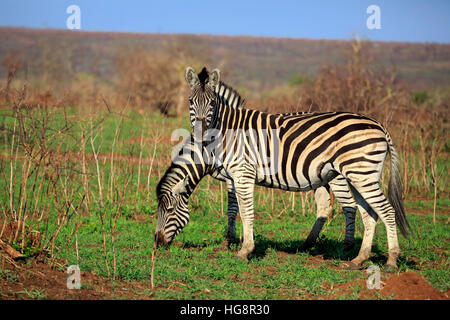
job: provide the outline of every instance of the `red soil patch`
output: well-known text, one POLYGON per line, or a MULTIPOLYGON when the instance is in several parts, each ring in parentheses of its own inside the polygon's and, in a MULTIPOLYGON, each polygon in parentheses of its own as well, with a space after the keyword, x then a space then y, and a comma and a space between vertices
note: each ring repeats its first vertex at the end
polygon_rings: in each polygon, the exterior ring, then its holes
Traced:
POLYGON ((354 281, 332 286, 328 283, 324 284, 324 289, 334 290, 334 293, 324 298, 327 299, 338 299, 340 296, 352 294, 354 287, 364 288, 358 292, 358 299, 364 300, 371 299, 378 299, 383 298, 399 300, 450 300, 450 290, 442 292, 433 287, 419 274, 414 272, 409 271, 399 274, 382 274, 381 285, 381 289, 368 289, 365 280, 359 279, 354 281))
MULTIPOLYGON (((5 248, 0 249, 0 300, 7 299, 43 299, 62 300, 66 299, 77 300, 87 300, 110 299, 117 297, 132 299, 148 299, 152 298, 152 292, 148 283, 135 281, 131 282, 119 281, 112 281, 89 271, 81 271, 81 289, 68 289, 67 284, 68 274, 62 270, 50 266, 44 253, 39 255, 25 259, 23 257, 17 260, 13 259, 5 248)), ((17 223, 0 224, 0 233, 3 231, 1 238, 5 243, 9 243, 9 239, 14 237, 18 227, 17 223)), ((31 232, 29 237, 33 244, 39 242, 41 235, 37 232, 31 232)), ((21 229, 19 226, 19 238, 21 229)))
POLYGON ((390 296, 394 294, 396 299, 401 300, 447 300, 450 298, 448 289, 447 292, 441 292, 429 284, 421 275, 414 272, 403 272, 405 273, 391 275, 381 290, 382 295, 390 296))
MULTIPOLYGON (((433 216, 433 210, 431 209, 423 208, 419 209, 413 208, 406 208, 407 214, 412 214, 420 216, 433 216)), ((450 213, 450 207, 446 206, 445 208, 441 209, 436 209, 436 216, 448 216, 450 213)))
POLYGON ((113 299, 118 297, 128 299, 152 299, 152 292, 148 283, 135 281, 131 282, 119 281, 114 282, 109 279, 104 278, 90 271, 81 271, 81 289, 67 289, 67 278, 70 276, 63 271, 53 268, 41 261, 14 262, 14 265, 0 257, 0 300, 20 299, 85 300, 113 299))

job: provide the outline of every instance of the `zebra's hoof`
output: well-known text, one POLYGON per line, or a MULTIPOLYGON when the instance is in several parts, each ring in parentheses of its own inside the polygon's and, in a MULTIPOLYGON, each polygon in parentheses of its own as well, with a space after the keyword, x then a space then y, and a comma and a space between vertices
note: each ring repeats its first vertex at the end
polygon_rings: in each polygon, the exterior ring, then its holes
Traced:
POLYGON ((384 272, 389 273, 393 273, 397 271, 398 271, 398 269, 397 265, 390 264, 386 264, 383 269, 384 272))
POLYGON ((232 245, 237 243, 236 240, 236 238, 234 237, 227 237, 226 241, 228 249, 232 249, 231 248, 232 245))
POLYGON ((357 264, 353 262, 349 262, 348 265, 348 270, 361 270, 362 268, 361 264, 357 264))
POLYGON ((299 249, 300 252, 305 252, 311 249, 314 245, 314 243, 306 242, 302 244, 299 249))
POLYGON ((354 246, 354 242, 349 242, 345 243, 344 241, 344 251, 347 252, 352 250, 354 246))
POLYGON ((222 243, 220 247, 222 250, 230 250, 230 243, 229 241, 226 241, 222 242, 222 243))
POLYGON ((238 254, 236 256, 237 259, 242 260, 246 262, 248 262, 248 259, 246 255, 242 255, 238 254))

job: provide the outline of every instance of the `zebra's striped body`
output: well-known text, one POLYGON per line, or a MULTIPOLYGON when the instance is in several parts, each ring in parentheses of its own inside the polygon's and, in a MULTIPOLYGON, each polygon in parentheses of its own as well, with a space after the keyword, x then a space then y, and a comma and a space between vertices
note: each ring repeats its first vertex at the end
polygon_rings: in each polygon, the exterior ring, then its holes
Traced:
MULTIPOLYGON (((245 101, 234 89, 224 83, 219 81, 213 88, 213 93, 204 90, 206 85, 201 83, 210 79, 219 79, 219 72, 216 68, 212 73, 217 75, 217 77, 208 75, 205 67, 201 73, 197 76, 192 68, 188 67, 186 73, 186 79, 190 84, 193 91, 190 100, 190 121, 193 128, 197 122, 201 125, 201 130, 205 130, 213 120, 213 114, 211 111, 216 104, 220 104, 235 109, 244 109, 245 101)), ((330 188, 343 209, 343 212, 346 218, 346 233, 344 241, 344 250, 350 250, 354 245, 354 235, 356 208, 357 207, 346 181, 343 176, 337 176, 334 180, 324 187, 320 187, 315 190, 315 198, 317 206, 317 219, 309 235, 303 245, 302 249, 306 249, 313 246, 321 230, 324 223, 331 212, 330 195, 330 188), (334 192, 335 188, 338 192, 334 192)), ((227 178, 228 200, 228 234, 227 239, 233 242, 235 231, 235 220, 238 210, 238 206, 231 179, 227 178)), ((279 114, 285 117, 295 117, 309 114, 309 112, 293 112, 289 113, 279 114)), ((215 170, 212 176, 218 176, 220 180, 224 180, 219 170, 215 170)), ((280 185, 274 183, 265 186, 283 189, 280 185)), ((289 190, 298 191, 298 190, 287 187, 283 188, 289 190)))
POLYGON ((238 203, 244 230, 244 244, 238 255, 244 259, 254 249, 253 232, 253 195, 255 182, 260 185, 295 191, 311 190, 326 185, 339 175, 344 177, 351 189, 363 217, 365 228, 363 243, 358 256, 352 260, 353 265, 358 266, 369 256, 377 216, 381 218, 386 227, 388 240, 389 253, 388 266, 395 267, 399 251, 396 227, 396 222, 405 236, 408 226, 401 199, 401 184, 398 166, 398 156, 389 134, 381 124, 374 120, 359 114, 344 112, 333 112, 298 115, 274 115, 255 110, 233 108, 217 99, 213 89, 219 84, 219 73, 215 69, 209 78, 208 72, 203 72, 193 81, 187 77, 192 91, 190 98, 191 108, 203 111, 195 113, 195 120, 201 123, 203 131, 207 128, 205 141, 213 141, 217 146, 213 149, 216 166, 221 168, 221 174, 232 180, 238 203), (391 156, 391 176, 389 184, 389 202, 384 196, 380 188, 379 183, 384 162, 389 152, 391 156), (271 160, 268 168, 267 159, 271 160))
MULTIPOLYGON (((208 152, 202 148, 201 144, 194 142, 192 135, 183 145, 177 156, 173 160, 171 165, 167 170, 157 187, 158 209, 158 224, 157 231, 160 235, 158 240, 159 244, 169 243, 179 232, 189 220, 188 200, 192 192, 204 176, 208 174, 216 179, 227 182, 228 194, 228 224, 227 239, 229 244, 234 241, 235 235, 235 224, 236 216, 239 210, 235 192, 232 181, 223 176, 215 166, 213 156, 208 157, 208 152), (163 229, 165 232, 158 232, 163 229)), ((329 193, 324 187, 322 192, 316 192, 317 214, 318 219, 308 237, 308 242, 311 246, 316 239, 324 222, 330 213, 329 198, 329 193)), ((353 241, 353 234, 348 232, 346 236, 351 237, 346 241, 347 245, 353 241)), ((333 181, 333 185, 337 186, 337 182, 333 181)), ((343 183, 347 184, 344 179, 343 183)))

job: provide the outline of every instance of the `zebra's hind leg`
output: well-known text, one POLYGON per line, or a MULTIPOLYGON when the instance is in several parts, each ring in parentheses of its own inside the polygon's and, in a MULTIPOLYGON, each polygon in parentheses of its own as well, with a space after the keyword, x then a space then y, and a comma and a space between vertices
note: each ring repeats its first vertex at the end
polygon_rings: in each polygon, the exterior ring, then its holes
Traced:
POLYGON ((321 187, 316 189, 314 193, 317 209, 317 217, 315 222, 308 236, 300 249, 302 252, 312 247, 316 243, 317 238, 321 231, 324 224, 330 213, 331 209, 330 198, 330 194, 326 187, 321 187))
POLYGON ((345 235, 344 242, 344 251, 349 251, 354 248, 355 240, 354 236, 355 230, 355 226, 356 208, 354 207, 343 207, 343 211, 346 221, 345 235))
POLYGON ((228 218, 228 226, 226 238, 227 243, 227 247, 230 248, 230 245, 235 242, 236 233, 235 228, 235 223, 237 214, 239 210, 238 204, 235 191, 231 180, 227 180, 228 202, 227 214, 228 218))
MULTIPOLYGON (((363 208, 372 216, 379 216, 386 228, 388 244, 388 260, 386 266, 386 270, 397 269, 397 259, 400 253, 395 220, 395 212, 392 206, 381 191, 377 181, 371 182, 367 180, 363 182, 350 182, 350 186, 357 202, 363 208)), ((371 245, 376 222, 375 221, 373 227, 371 226, 368 234, 366 235, 366 226, 363 242, 363 244, 367 235, 367 244, 368 247, 370 239, 370 248, 364 248, 364 250, 370 250, 371 245)), ((359 262, 358 258, 360 255, 352 261, 359 262)), ((359 251, 363 250, 363 245, 359 251)), ((361 258, 365 258, 364 254, 361 258)))
POLYGON ((329 182, 329 186, 335 197, 337 202, 339 203, 343 210, 346 221, 345 235, 344 242, 344 250, 347 251, 351 250, 354 246, 355 219, 357 206, 354 198, 350 190, 346 179, 342 175, 336 176, 336 178, 329 182))
MULTIPOLYGON (((355 219, 357 206, 346 180, 343 176, 339 176, 329 182, 329 186, 343 210, 346 220, 346 225, 344 243, 344 251, 350 251, 354 246, 355 219)), ((315 189, 315 199, 317 207, 317 218, 313 227, 303 245, 301 249, 306 250, 313 246, 326 220, 329 216, 332 210, 330 198, 330 190, 326 186, 315 189)))
POLYGON ((351 269, 360 269, 365 261, 369 259, 371 251, 372 243, 376 225, 378 218, 376 214, 371 215, 362 207, 358 205, 358 208, 360 212, 364 226, 364 234, 363 239, 358 255, 350 262, 349 267, 351 269))

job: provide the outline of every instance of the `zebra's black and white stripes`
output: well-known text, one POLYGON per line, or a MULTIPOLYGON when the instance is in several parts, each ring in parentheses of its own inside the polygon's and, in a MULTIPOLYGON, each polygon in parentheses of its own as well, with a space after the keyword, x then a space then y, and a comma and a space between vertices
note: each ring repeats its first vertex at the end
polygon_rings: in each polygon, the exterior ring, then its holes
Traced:
MULTIPOLYGON (((213 119, 213 108, 216 104, 210 93, 205 91, 205 86, 208 85, 213 89, 215 96, 219 103, 232 109, 243 109, 246 101, 240 96, 238 92, 226 84, 220 81, 220 73, 218 69, 213 70, 209 76, 207 69, 203 68, 198 77, 192 68, 188 67, 186 71, 186 79, 193 91, 189 99, 190 105, 190 115, 191 125, 195 130, 195 124, 199 124, 198 128, 202 131, 211 125, 211 121, 217 120, 217 118, 213 119)), ((317 219, 312 230, 304 243, 302 249, 306 249, 312 246, 315 242, 330 211, 330 187, 336 195, 337 194, 336 198, 342 207, 346 220, 346 234, 344 240, 344 249, 348 250, 352 248, 354 244, 354 229, 356 210, 356 204, 344 177, 338 175, 330 184, 330 186, 320 187, 315 190, 315 196, 317 207, 317 219), (338 192, 334 192, 335 187, 339 189, 338 192)), ((286 119, 308 114, 310 112, 292 112, 288 113, 280 114, 286 119)), ((233 213, 232 211, 228 223, 234 223, 231 218, 233 213)), ((232 187, 229 182, 227 185, 230 191, 232 187)), ((235 195, 231 195, 228 191, 231 198, 235 198, 235 195)), ((272 184, 267 187, 277 187, 272 184)), ((282 189, 284 186, 277 186, 282 189)), ((289 187, 284 187, 284 189, 289 189, 289 187)), ((232 230, 229 224, 229 230, 232 230)))
MULTIPOLYGON (((207 150, 202 149, 202 144, 196 143, 194 138, 191 135, 183 144, 178 153, 161 179, 156 189, 158 204, 157 242, 161 245, 169 243, 180 231, 185 226, 189 220, 188 200, 192 192, 204 176, 208 174, 221 181, 225 181, 227 185, 228 197, 228 211, 227 209, 228 222, 227 239, 229 244, 235 240, 235 224, 236 216, 239 210, 235 191, 231 180, 221 174, 221 169, 214 166, 215 162, 207 150)), ((317 209, 317 220, 310 233, 305 244, 306 248, 312 245, 316 239, 321 229, 324 222, 330 213, 330 197, 328 191, 324 188, 320 188, 315 194, 317 209)), ((354 229, 347 227, 346 240, 345 245, 351 245, 353 241, 353 233, 354 229)))
POLYGON ((189 221, 188 201, 192 192, 203 177, 207 174, 212 172, 213 168, 210 164, 213 161, 203 161, 203 154, 202 149, 191 137, 183 146, 177 156, 173 159, 170 167, 168 168, 158 184, 156 190, 156 194, 158 202, 158 216, 155 240, 158 245, 164 245, 170 243, 173 239, 189 221), (202 161, 196 161, 193 159, 202 159, 202 161))
MULTIPOLYGON (((340 177, 335 179, 330 185, 332 189, 341 184, 340 188, 346 187, 347 192, 342 195, 340 193, 336 199, 343 206, 346 219, 346 233, 344 241, 344 249, 348 250, 352 248, 354 243, 354 217, 356 210, 356 204, 353 200, 347 186, 344 178, 340 177), (350 198, 346 197, 350 194, 350 198)), ((313 245, 321 230, 324 223, 331 212, 329 188, 321 187, 316 190, 315 196, 317 207, 317 220, 303 245, 303 249, 307 249, 313 245)), ((235 221, 238 210, 239 210, 232 180, 223 176, 217 168, 210 168, 210 174, 217 179, 227 182, 228 200, 228 208, 227 212, 228 218, 228 226, 227 237, 228 243, 233 242, 235 237, 235 221)), ((243 99, 234 89, 221 82, 215 88, 215 93, 221 103, 229 105, 233 108, 243 108, 243 99)), ((159 191, 164 183, 169 186, 171 179, 173 182, 173 175, 168 174, 164 176, 158 189, 159 191)), ((185 172, 190 170, 190 168, 195 168, 194 164, 194 159, 187 158, 185 154, 183 161, 189 159, 192 164, 186 168, 185 172)), ((188 211, 182 205, 180 208, 180 215, 184 216, 188 216, 188 211)), ((164 215, 167 210, 164 209, 164 203, 168 199, 163 199, 161 207, 161 214, 164 215)), ((202 167, 207 167, 201 157, 198 155, 196 160, 201 162, 202 167)), ((165 192, 170 199, 172 189, 168 186, 165 192)), ((190 113, 194 115, 205 110, 207 109, 199 109, 190 113)), ((172 167, 181 165, 179 159, 176 162, 172 163, 172 167)), ((171 239, 176 235, 169 232, 167 239, 171 239)), ((289 113, 284 116, 298 115, 303 113, 289 113)), ((183 176, 179 174, 179 170, 176 178, 181 179, 183 176)), ((202 129, 206 125, 202 122, 202 129)), ((173 210, 176 215, 177 210, 173 210)))
POLYGON ((215 88, 220 83, 220 73, 215 70, 209 75, 206 70, 197 75, 191 72, 186 78, 191 86, 190 109, 199 111, 193 113, 194 128, 198 120, 203 128, 214 132, 212 140, 220 146, 213 149, 215 161, 221 165, 224 172, 233 182, 244 230, 244 244, 238 255, 244 259, 254 249, 253 234, 253 194, 255 182, 262 185, 294 191, 315 189, 331 182, 340 174, 346 179, 362 215, 365 228, 363 243, 358 255, 352 262, 354 266, 358 266, 369 257, 376 220, 379 216, 386 226, 389 251, 388 266, 396 267, 396 261, 400 251, 397 238, 396 223, 405 236, 409 227, 403 207, 401 196, 401 184, 398 166, 398 156, 388 132, 379 122, 362 115, 345 112, 332 112, 296 115, 275 115, 243 108, 233 108, 216 97, 215 88), (391 173, 389 185, 389 201, 383 196, 379 184, 384 162, 388 153, 391 155, 391 173), (270 159, 271 170, 266 170, 267 159, 270 159))

